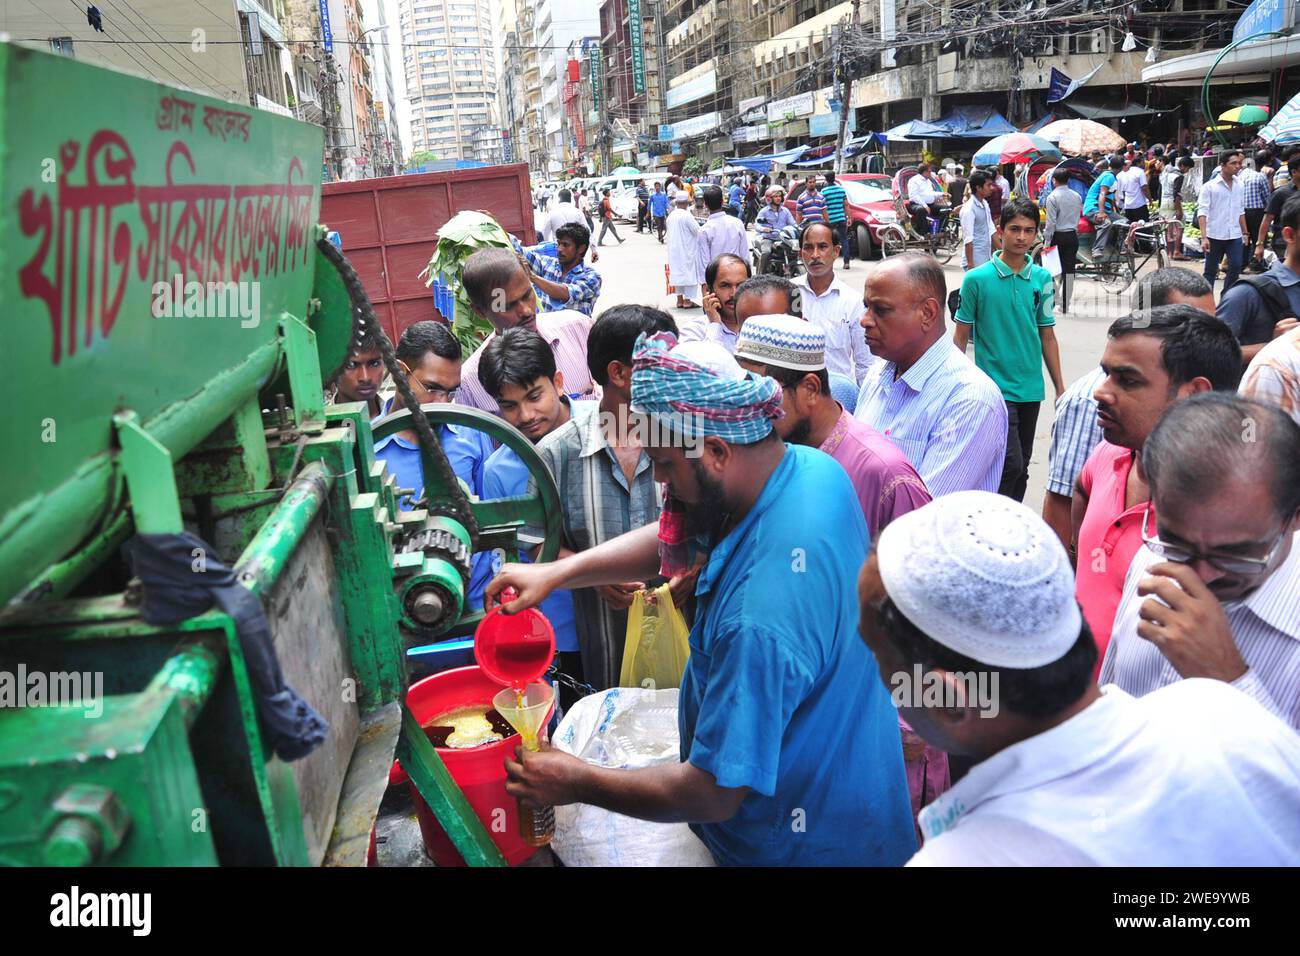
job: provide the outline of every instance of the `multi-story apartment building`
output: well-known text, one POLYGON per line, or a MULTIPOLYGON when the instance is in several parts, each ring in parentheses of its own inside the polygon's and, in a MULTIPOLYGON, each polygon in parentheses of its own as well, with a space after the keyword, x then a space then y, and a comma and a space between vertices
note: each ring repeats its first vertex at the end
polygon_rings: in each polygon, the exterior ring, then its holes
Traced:
MULTIPOLYGON (((858 29, 853 27, 854 4, 845 0, 664 0, 662 21, 665 80, 660 138, 711 162, 728 155, 774 152, 804 143, 831 143, 838 131, 842 87, 836 88, 840 36, 845 34, 845 63, 851 90, 848 130, 884 130, 911 119, 937 120, 957 106, 999 111, 1017 126, 1027 126, 1055 109, 1060 116, 1084 115, 1110 122, 1123 132, 1154 124, 1166 137, 1191 121, 1204 122, 1192 88, 1156 90, 1142 84, 1142 67, 1195 49, 1221 47, 1232 30, 1234 0, 1138 0, 1121 20, 1099 17, 1086 0, 1065 9, 1050 1, 984 0, 860 0, 858 29), (1091 77, 1065 106, 1046 103, 1053 68, 1072 78, 1091 77)), ((631 0, 605 0, 602 38, 613 43, 619 64, 630 61, 619 34, 619 12, 631 0)), ((624 105, 627 80, 609 65, 611 107, 624 105)), ((922 142, 890 144, 891 153, 920 153, 922 142)))
POLYGON ((493 123, 497 76, 493 53, 493 27, 488 0, 399 0, 407 97, 410 102, 413 151, 432 151, 440 159, 472 159, 471 132, 493 123))
MULTIPOLYGON (((102 5, 101 12, 104 33, 98 33, 88 24, 84 5, 61 3, 3 4, 0 8, 0 30, 20 39, 22 44, 73 57, 97 65, 152 78, 234 102, 257 105, 245 57, 248 18, 252 16, 265 63, 274 58, 265 51, 281 47, 277 11, 251 1, 237 3, 233 0, 194 4, 185 17, 186 43, 166 43, 177 35, 174 28, 162 33, 162 23, 174 23, 173 0, 135 0, 130 4, 102 5), (108 37, 138 41, 130 43, 98 42, 108 37)), ((275 104, 287 104, 290 90, 273 91, 272 77, 281 75, 280 69, 257 71, 263 95, 275 104)))
POLYGON ((598 10, 592 0, 535 0, 535 41, 537 46, 541 88, 542 127, 547 175, 558 174, 565 166, 565 135, 563 130, 565 115, 564 94, 568 68, 567 50, 574 39, 595 34, 599 26, 598 10))
POLYGON ((607 161, 615 165, 642 159, 662 120, 661 107, 661 0, 601 0, 599 29, 602 57, 601 93, 603 126, 599 134, 603 154, 611 156, 607 161))
MULTIPOLYGON (((873 0, 862 3, 862 23, 879 35, 897 38, 901 45, 859 63, 851 97, 858 129, 884 130, 912 119, 936 120, 958 107, 999 110, 1013 125, 1024 127, 1052 111, 1063 117, 1082 115, 1109 123, 1131 140, 1143 132, 1172 140, 1190 126, 1206 124, 1199 105, 1200 85, 1162 88, 1142 83, 1143 67, 1196 50, 1223 47, 1231 34, 1237 5, 1229 0, 1145 0, 1134 5, 1123 23, 1097 15, 1084 0, 1047 18, 1048 0, 1036 0, 1032 8, 1002 0, 989 6, 970 0, 948 0, 939 7, 927 0, 873 0), (1091 78, 1061 105, 1046 102, 1053 69, 1074 79, 1091 78), (986 22, 990 28, 945 39, 945 31, 986 22)), ((891 143, 891 153, 905 153, 908 145, 891 143)))
POLYGON ((401 172, 402 152, 397 113, 397 93, 394 86, 387 26, 395 21, 396 14, 391 0, 363 0, 362 6, 366 24, 367 40, 363 46, 369 63, 374 90, 374 96, 371 108, 370 143, 370 157, 375 175, 395 175, 401 172))
POLYGON ((565 83, 563 88, 565 167, 575 175, 585 175, 597 171, 599 164, 598 145, 601 117, 594 94, 591 69, 594 55, 598 77, 601 61, 599 37, 589 36, 571 41, 567 50, 567 63, 565 83))

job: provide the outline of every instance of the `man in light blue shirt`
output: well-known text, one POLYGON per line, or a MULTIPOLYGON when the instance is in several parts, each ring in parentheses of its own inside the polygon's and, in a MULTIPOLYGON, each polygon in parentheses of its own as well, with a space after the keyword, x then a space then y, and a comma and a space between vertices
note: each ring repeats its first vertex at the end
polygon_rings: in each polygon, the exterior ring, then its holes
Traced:
POLYGON ((942 270, 932 257, 920 253, 906 253, 880 264, 866 281, 862 324, 869 348, 877 360, 868 370, 860 391, 855 416, 883 433, 902 449, 934 497, 961 490, 997 491, 1001 480, 1007 439, 1007 410, 999 387, 958 350, 947 335, 943 315, 947 289, 942 270))
POLYGON ((759 274, 766 274, 768 260, 771 254, 773 243, 779 240, 782 229, 796 226, 793 215, 784 204, 786 194, 777 186, 771 186, 764 195, 768 203, 757 215, 755 222, 759 238, 759 274))
MULTIPOLYGON (((422 404, 454 402, 461 380, 461 347, 445 325, 432 319, 410 325, 399 339, 396 356, 416 399, 422 404)), ((492 440, 483 432, 467 426, 444 424, 437 428, 439 442, 454 472, 476 496, 482 493, 483 465, 492 451, 492 440)), ((423 497, 424 477, 416 433, 412 427, 376 442, 375 458, 386 463, 389 473, 393 474, 398 488, 411 490, 415 494, 399 496, 398 505, 403 510, 412 510, 415 501, 423 497)), ((397 410, 391 398, 384 406, 383 416, 397 410)))
POLYGON ((744 224, 737 218, 722 211, 723 199, 721 189, 715 185, 703 189, 704 200, 710 216, 700 228, 698 238, 698 252, 700 271, 704 270, 721 255, 731 254, 746 261, 750 259, 749 241, 744 224))

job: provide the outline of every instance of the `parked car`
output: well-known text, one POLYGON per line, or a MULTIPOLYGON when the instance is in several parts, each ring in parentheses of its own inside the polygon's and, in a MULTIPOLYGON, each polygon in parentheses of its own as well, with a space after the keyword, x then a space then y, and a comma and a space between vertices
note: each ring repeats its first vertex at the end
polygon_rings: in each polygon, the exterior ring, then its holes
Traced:
MULTIPOLYGON (((849 204, 849 226, 847 232, 851 255, 863 261, 879 255, 880 244, 878 236, 880 227, 898 222, 891 191, 891 179, 888 175, 868 173, 848 173, 837 176, 837 182, 844 187, 849 204)), ((799 223, 800 219, 796 202, 807 186, 801 179, 793 185, 785 203, 799 223)))
POLYGON ((635 221, 637 213, 636 186, 642 182, 652 193, 655 181, 665 183, 669 177, 668 172, 656 173, 628 174, 613 177, 602 177, 594 183, 603 196, 603 190, 607 188, 611 189, 610 200, 616 216, 619 220, 635 221))

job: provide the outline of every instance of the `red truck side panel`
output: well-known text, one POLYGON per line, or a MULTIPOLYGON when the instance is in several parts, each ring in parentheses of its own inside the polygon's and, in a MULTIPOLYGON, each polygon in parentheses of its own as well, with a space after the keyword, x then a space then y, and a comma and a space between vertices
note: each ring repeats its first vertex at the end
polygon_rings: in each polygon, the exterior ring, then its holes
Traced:
POLYGON ((321 222, 341 234, 344 252, 362 280, 380 321, 394 343, 406 327, 417 321, 441 317, 433 307, 432 292, 418 276, 435 252, 438 229, 460 211, 482 209, 492 214, 506 230, 528 245, 537 242, 527 164, 511 164, 469 169, 324 184, 322 189, 321 222))

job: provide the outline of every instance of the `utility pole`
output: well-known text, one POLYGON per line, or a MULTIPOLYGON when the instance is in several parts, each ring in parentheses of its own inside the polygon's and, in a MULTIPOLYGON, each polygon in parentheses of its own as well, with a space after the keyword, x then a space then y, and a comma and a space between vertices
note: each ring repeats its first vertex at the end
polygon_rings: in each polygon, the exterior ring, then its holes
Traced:
POLYGON ((843 172, 843 152, 845 143, 849 111, 851 107, 852 91, 852 79, 847 68, 845 52, 847 40, 850 32, 855 36, 860 22, 860 0, 853 0, 852 7, 851 21, 848 28, 841 28, 836 61, 836 66, 840 79, 840 113, 835 155, 834 168, 837 174, 843 172))

